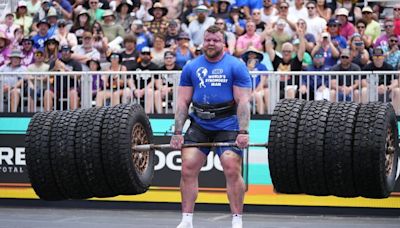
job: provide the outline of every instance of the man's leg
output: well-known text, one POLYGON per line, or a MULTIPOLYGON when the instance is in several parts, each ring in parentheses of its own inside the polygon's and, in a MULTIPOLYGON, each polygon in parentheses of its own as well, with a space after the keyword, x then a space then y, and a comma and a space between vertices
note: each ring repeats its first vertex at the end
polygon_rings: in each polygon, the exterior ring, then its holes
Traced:
POLYGON ((183 148, 182 151, 182 166, 180 186, 182 202, 182 220, 176 228, 193 228, 192 220, 194 209, 195 202, 197 198, 198 192, 198 177, 200 170, 204 163, 206 158, 205 154, 196 148, 183 148))

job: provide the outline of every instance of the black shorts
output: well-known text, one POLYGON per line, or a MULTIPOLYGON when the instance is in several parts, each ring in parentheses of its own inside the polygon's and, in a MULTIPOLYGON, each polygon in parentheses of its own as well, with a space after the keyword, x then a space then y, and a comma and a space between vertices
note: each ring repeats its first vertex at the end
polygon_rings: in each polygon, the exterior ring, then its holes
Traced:
MULTIPOLYGON (((186 132, 184 138, 186 143, 184 144, 193 143, 216 142, 235 142, 237 137, 238 133, 237 131, 211 131, 203 128, 197 124, 192 120, 190 126, 186 132)), ((242 157, 243 155, 243 150, 235 146, 231 147, 215 147, 214 150, 220 157, 225 150, 230 150, 236 153, 242 157)), ((199 147, 199 150, 207 156, 212 149, 209 147, 199 147)))

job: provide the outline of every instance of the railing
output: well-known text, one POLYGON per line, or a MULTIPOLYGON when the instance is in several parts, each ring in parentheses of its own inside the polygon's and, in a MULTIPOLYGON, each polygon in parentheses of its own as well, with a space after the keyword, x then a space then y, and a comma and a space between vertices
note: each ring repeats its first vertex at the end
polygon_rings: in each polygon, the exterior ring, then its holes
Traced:
MULTIPOLYGON (((87 108, 97 106, 111 106, 121 103, 138 103, 142 105, 147 113, 174 113, 180 74, 180 71, 135 71, 131 72, 70 72, 20 73, 16 75, 12 72, 0 73, 0 97, 0 112, 33 112, 55 110, 72 110, 78 108, 87 108)), ((392 102, 399 116, 400 113, 400 84, 398 79, 399 71, 373 72, 264 72, 251 72, 254 86, 259 77, 261 86, 253 88, 252 99, 252 114, 271 114, 279 99, 296 97, 301 99, 310 100, 352 101, 363 103, 374 101, 392 102)))

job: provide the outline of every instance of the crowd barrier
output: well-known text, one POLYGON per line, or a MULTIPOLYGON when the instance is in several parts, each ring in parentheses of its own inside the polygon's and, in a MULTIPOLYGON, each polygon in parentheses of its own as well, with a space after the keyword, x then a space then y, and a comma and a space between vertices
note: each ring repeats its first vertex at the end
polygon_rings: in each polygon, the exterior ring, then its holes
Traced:
MULTIPOLYGON (((4 72, 0 73, 0 99, 0 112, 33 112, 55 110, 66 110, 106 105, 111 106, 121 103, 141 103, 147 113, 174 113, 179 83, 180 71, 142 71, 120 72, 91 72, 48 72, 22 73, 4 72)), ((363 103, 377 101, 392 102, 399 116, 400 110, 400 84, 398 78, 400 71, 358 72, 309 72, 305 71, 295 72, 251 71, 253 90, 251 101, 253 114, 271 114, 277 102, 283 98, 298 98, 308 100, 353 101, 363 103), (256 87, 257 81, 262 85, 256 87)), ((206 85, 218 87, 227 82, 224 74, 203 78, 206 85)))

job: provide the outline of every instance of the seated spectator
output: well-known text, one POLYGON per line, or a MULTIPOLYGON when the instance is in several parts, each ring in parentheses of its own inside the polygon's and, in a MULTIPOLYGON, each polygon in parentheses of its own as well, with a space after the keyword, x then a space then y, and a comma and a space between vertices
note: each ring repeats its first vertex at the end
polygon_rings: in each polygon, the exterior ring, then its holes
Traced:
POLYGON ((132 12, 134 7, 131 1, 124 0, 117 6, 115 15, 116 19, 115 22, 118 24, 122 25, 122 26, 127 32, 129 30, 130 26, 135 18, 132 15, 131 17, 131 12, 132 12))
MULTIPOLYGON (((302 19, 307 17, 308 16, 307 9, 305 6, 305 1, 303 0, 295 0, 293 5, 289 6, 288 13, 289 20, 293 21, 294 22, 298 22, 299 19, 302 19)), ((269 1, 264 1, 264 2, 268 2, 269 1)), ((264 3, 264 7, 265 7, 265 3, 264 3)))
POLYGON ((174 64, 178 65, 181 68, 183 68, 186 63, 190 61, 193 57, 193 54, 189 46, 190 39, 188 34, 184 32, 182 32, 179 34, 178 41, 178 45, 175 51, 174 57, 175 59, 174 64))
MULTIPOLYGON (((272 40, 271 36, 266 38, 266 48, 273 65, 275 71, 283 72, 298 71, 302 71, 302 62, 305 50, 305 43, 304 32, 306 32, 299 28, 297 30, 297 35, 299 38, 300 42, 296 57, 292 57, 293 50, 293 46, 290 42, 282 44, 282 57, 276 54, 276 52, 273 48, 272 40)), ((282 75, 280 78, 280 98, 294 98, 299 84, 299 79, 289 75, 282 75)))
POLYGON ((4 22, 0 23, 0 31, 5 33, 7 37, 11 40, 14 40, 14 33, 16 29, 20 29, 22 28, 18 25, 14 23, 14 19, 15 15, 13 13, 9 12, 7 13, 6 13, 4 22))
POLYGON ((58 14, 60 18, 62 18, 66 20, 68 20, 72 19, 72 17, 73 9, 71 4, 69 0, 53 0, 52 3, 53 7, 56 9, 57 13, 58 14))
MULTIPOLYGON (((321 75, 305 75, 301 77, 301 82, 299 90, 299 94, 303 99, 310 100, 330 100, 329 83, 329 76, 321 75)), ((329 67, 326 66, 324 60, 325 62, 324 54, 321 52, 315 54, 313 60, 313 64, 308 65, 306 69, 308 71, 319 71, 323 72, 325 71, 329 71, 329 67)))
MULTIPOLYGON (((173 101, 173 95, 174 81, 176 82, 178 81, 173 78, 180 75, 174 75, 168 74, 170 75, 161 75, 161 78, 156 79, 155 82, 156 89, 154 92, 154 96, 155 100, 154 101, 156 113, 163 113, 163 102, 167 103, 165 104, 166 109, 168 106, 167 101, 173 101)), ((176 64, 176 60, 175 53, 171 51, 166 51, 164 57, 164 65, 158 70, 167 71, 172 71, 183 70, 180 66, 176 64)))
MULTIPOLYGON (((48 75, 42 75, 40 76, 38 75, 34 77, 30 77, 28 81, 29 84, 28 84, 30 88, 36 88, 36 90, 37 100, 42 99, 45 91, 47 87, 47 84, 49 77, 48 75)), ((49 70, 49 64, 45 63, 44 60, 44 55, 43 51, 37 50, 34 53, 34 63, 30 64, 27 68, 28 73, 29 72, 48 72, 49 70)), ((43 106, 43 102, 45 101, 41 100, 41 109, 43 106)), ((34 110, 34 107, 30 107, 31 110, 34 110)), ((34 105, 34 102, 29 103, 33 105, 34 105)), ((33 92, 32 94, 29 96, 33 96, 33 92)))
MULTIPOLYGON (((306 69, 308 66, 313 64, 313 59, 309 53, 308 52, 304 52, 302 64, 303 69, 306 69)), ((293 46, 293 51, 292 55, 293 59, 295 57, 300 45, 300 40, 297 38, 291 42, 293 46)))
MULTIPOLYGON (((309 53, 311 53, 316 44, 316 39, 313 34, 309 33, 306 32, 305 36, 306 42, 306 51, 309 53)), ((296 24, 298 28, 302 29, 303 31, 307 31, 307 24, 305 20, 303 19, 299 19, 296 24)), ((295 39, 295 38, 297 39, 298 38, 296 34, 292 37, 295 39)))
MULTIPOLYGON (((261 17, 262 19, 265 23, 269 23, 274 22, 278 20, 278 11, 274 4, 276 3, 272 0, 264 0, 263 3, 263 8, 261 17)), ((307 16, 306 14, 305 16, 307 16)))
POLYGON ((28 37, 26 37, 22 39, 20 45, 23 47, 21 48, 20 48, 24 57, 23 58, 21 61, 21 65, 26 66, 26 67, 34 62, 34 55, 33 40, 28 37))
POLYGON ((237 40, 236 47, 236 51, 235 55, 237 56, 241 56, 250 46, 254 46, 257 50, 262 50, 262 40, 261 36, 255 33, 255 23, 252 21, 248 21, 246 24, 246 33, 238 38, 237 40))
POLYGON ((360 8, 360 7, 357 6, 358 0, 338 0, 336 1, 337 5, 337 9, 343 8, 347 10, 348 14, 348 20, 350 23, 354 23, 362 17, 362 12, 360 8))
POLYGON ((157 3, 154 3, 153 7, 148 10, 149 14, 153 16, 153 20, 151 21, 145 22, 144 25, 147 29, 147 30, 153 34, 161 33, 162 34, 166 32, 168 24, 168 20, 164 17, 168 14, 168 9, 161 4, 160 2, 155 2, 157 3))
MULTIPOLYGON (((399 79, 397 74, 392 74, 390 75, 379 75, 378 90, 378 100, 382 102, 391 102, 398 116, 400 113, 400 96, 399 79)), ((372 62, 366 65, 363 69, 365 71, 391 71, 396 70, 392 66, 385 61, 384 51, 379 47, 373 49, 372 62)))
POLYGON ((362 38, 360 34, 356 33, 351 37, 350 41, 349 39, 350 47, 350 48, 352 56, 352 62, 356 64, 362 68, 369 62, 370 56, 368 51, 366 48, 365 43, 362 38))
POLYGON ((14 24, 19 26, 23 29, 24 33, 24 36, 29 36, 29 34, 31 31, 32 24, 33 22, 33 18, 28 14, 27 5, 25 1, 23 0, 18 1, 15 17, 14 24))
POLYGON ((393 34, 389 36, 388 44, 389 42, 389 51, 385 53, 385 62, 389 63, 393 68, 394 69, 398 69, 400 66, 400 59, 399 40, 400 40, 397 35, 393 34))
POLYGON ((327 21, 318 15, 317 11, 316 10, 316 3, 312 1, 309 1, 306 5, 308 13, 308 15, 305 19, 305 20, 307 24, 307 33, 309 33, 313 34, 316 39, 318 39, 319 35, 325 30, 327 21))
POLYGON ((47 19, 48 15, 57 15, 56 9, 55 8, 51 6, 51 1, 49 0, 45 0, 41 1, 40 7, 36 14, 33 17, 33 26, 32 30, 36 31, 38 28, 38 27, 37 23, 43 20, 47 19))
POLYGON ((107 37, 109 44, 115 40, 116 38, 120 37, 120 38, 122 42, 122 38, 125 34, 125 31, 122 25, 116 23, 115 20, 115 16, 112 10, 106 10, 103 15, 104 24, 103 22, 102 27, 104 34, 104 36, 107 37))
POLYGON ((34 47, 35 49, 44 50, 45 41, 51 37, 48 33, 50 26, 46 19, 42 20, 37 23, 38 28, 38 32, 34 37, 33 35, 32 39, 34 43, 34 47))
POLYGON ((176 19, 180 17, 182 13, 182 5, 184 1, 180 0, 160 0, 161 3, 167 8, 168 12, 166 16, 167 19, 176 19))
MULTIPOLYGON (((266 76, 262 75, 252 75, 252 100, 255 104, 256 108, 258 114, 264 114, 268 103, 269 98, 264 96, 265 94, 269 94, 266 87, 266 76)), ((263 59, 263 54, 259 51, 253 47, 249 47, 243 55, 242 58, 246 65, 249 71, 265 71, 267 70, 266 66, 261 63, 263 59)))
POLYGON ((236 7, 238 6, 233 6, 230 11, 229 16, 226 20, 227 31, 234 33, 237 36, 239 36, 243 34, 245 30, 246 24, 246 20, 240 18, 240 8, 236 7))
POLYGON ((333 44, 339 51, 343 49, 347 48, 347 43, 346 39, 342 36, 340 35, 339 30, 339 21, 335 19, 330 19, 327 24, 328 26, 328 31, 331 36, 331 39, 333 44))
POLYGON ((78 13, 78 14, 70 30, 70 32, 75 34, 77 38, 78 44, 82 44, 82 36, 84 31, 90 31, 91 29, 90 16, 87 10, 83 9, 78 13))
POLYGON ((51 38, 45 41, 44 56, 44 62, 48 64, 55 61, 60 58, 59 53, 59 48, 60 46, 58 41, 54 38, 51 38))
POLYGON ((261 9, 254 9, 251 14, 251 20, 253 20, 255 22, 256 26, 256 33, 260 35, 264 31, 266 24, 266 23, 261 20, 261 9))
MULTIPOLYGON (((21 93, 21 87, 23 87, 23 82, 22 78, 17 74, 20 72, 25 72, 27 71, 26 67, 21 65, 21 61, 23 57, 22 52, 17 49, 13 49, 7 57, 10 59, 10 63, 0 68, 0 72, 13 72, 13 75, 5 75, 2 77, 0 77, 0 80, 4 80, 0 84, 4 85, 3 86, 3 93, 10 95, 9 99, 11 110, 11 112, 17 112, 19 105, 21 93)), ((30 103, 33 103, 32 99, 30 103)), ((27 95, 26 91, 24 91, 27 95)))
POLYGON ((136 44, 136 50, 140 52, 143 47, 147 47, 150 46, 151 42, 151 38, 149 33, 145 31, 142 21, 138 20, 135 20, 132 24, 130 33, 136 36, 137 39, 136 44))
POLYGON ((229 0, 218 0, 217 3, 217 7, 216 5, 215 12, 214 10, 211 14, 211 17, 218 18, 228 18, 229 16, 229 8, 231 4, 229 0))
POLYGON ((81 63, 82 65, 82 69, 87 70, 87 66, 86 65, 87 61, 91 60, 92 59, 100 59, 100 54, 98 50, 94 47, 93 43, 94 41, 92 33, 89 31, 85 31, 83 34, 83 41, 81 45, 76 46, 72 48, 73 53, 71 57, 71 58, 81 63))
POLYGON ((189 0, 186 4, 186 6, 184 2, 184 8, 181 16, 180 19, 182 22, 182 26, 187 28, 187 27, 190 23, 190 22, 194 20, 196 16, 194 12, 194 10, 198 5, 199 0, 189 0))
MULTIPOLYGON (((94 73, 96 74, 92 74, 92 85, 91 90, 92 88, 92 99, 97 99, 97 94, 103 90, 104 88, 104 82, 103 82, 101 73, 94 73)), ((87 61, 86 65, 89 71, 95 72, 99 72, 102 70, 101 67, 100 62, 96 59, 89 59, 91 60, 87 61)))
POLYGON ((261 1, 257 0, 236 0, 236 5, 241 8, 243 9, 243 13, 245 17, 246 18, 250 19, 251 17, 250 15, 253 10, 256 9, 260 9, 263 7, 263 3, 261 1))
MULTIPOLYGON (((285 27, 285 32, 291 35, 291 37, 294 33, 296 29, 296 21, 291 21, 289 16, 289 12, 288 7, 289 9, 289 5, 287 2, 283 1, 278 4, 279 6, 278 20, 272 21, 273 26, 274 25, 275 26, 278 21, 282 20, 288 25, 286 26, 285 27)), ((271 22, 267 22, 270 23, 271 23, 271 22)))
POLYGON ((181 28, 180 30, 180 26, 177 20, 178 19, 173 19, 171 20, 170 20, 167 28, 166 37, 166 48, 170 48, 171 50, 175 50, 178 44, 178 38, 181 28))
POLYGON ((58 17, 56 13, 55 12, 53 13, 49 13, 46 19, 50 26, 49 30, 48 31, 48 35, 51 37, 55 36, 56 31, 58 26, 57 21, 58 21, 58 17))
POLYGON ((333 42, 332 42, 330 34, 326 32, 322 33, 318 40, 317 44, 314 48, 311 54, 312 56, 316 54, 315 53, 319 52, 323 52, 324 54, 325 60, 325 64, 328 66, 332 66, 336 64, 340 53, 338 49, 334 46, 333 42))
MULTIPOLYGON (((365 88, 366 84, 365 76, 357 75, 338 75, 336 76, 332 76, 331 81, 331 101, 351 101, 354 94, 354 101, 359 102, 364 102, 368 100, 368 95, 365 88), (362 97, 360 101, 360 89, 362 97)), ((360 67, 356 64, 352 63, 352 57, 351 53, 349 49, 344 49, 340 55, 340 63, 336 64, 335 66, 331 67, 331 71, 361 71, 360 67)))
MULTIPOLYGON (((393 19, 385 19, 384 24, 384 26, 385 32, 378 37, 375 42, 373 46, 374 48, 379 47, 381 47, 385 53, 389 51, 389 36, 394 35, 394 28, 393 19)), ((399 37, 400 39, 400 36, 399 37)))
MULTIPOLYGON (((49 88, 45 91, 44 98, 44 107, 45 111, 51 111, 54 105, 56 109, 59 109, 58 104, 62 105, 63 99, 68 98, 69 100, 69 109, 72 110, 79 108, 79 84, 80 76, 74 76, 66 77, 68 76, 55 75, 52 83, 49 88), (54 102, 54 96, 56 96, 56 105, 54 102), (77 82, 77 84, 74 83, 77 82)), ((61 46, 61 58, 54 61, 50 63, 50 71, 71 72, 76 72, 82 71, 82 65, 78 62, 72 59, 71 55, 73 52, 69 46, 61 46)))
POLYGON ((152 62, 158 66, 159 67, 161 67, 164 63, 164 55, 167 50, 167 48, 165 48, 165 37, 163 34, 159 34, 159 33, 154 35, 154 43, 153 47, 149 50, 151 50, 152 62))
POLYGON ((73 47, 77 46, 78 45, 78 41, 76 36, 74 33, 70 33, 67 28, 67 23, 64 19, 60 19, 57 24, 58 26, 58 28, 55 35, 55 39, 59 42, 61 46, 63 45, 67 45, 73 47))
POLYGON ((124 37, 123 45, 124 43, 124 49, 122 53, 121 51, 122 63, 126 68, 128 72, 129 71, 135 70, 136 61, 139 55, 139 51, 137 50, 136 49, 136 43, 137 41, 136 36, 132 35, 133 34, 129 34, 124 37))
MULTIPOLYGON (((100 54, 100 62, 102 63, 107 62, 107 52, 109 48, 108 41, 108 39, 105 35, 104 37, 104 32, 100 23, 96 21, 92 26, 93 27, 89 30, 92 31, 93 37, 93 46, 100 54)), ((83 34, 84 33, 80 34, 83 35, 83 34)))
POLYGON ((23 32, 22 28, 16 28, 18 29, 14 30, 14 35, 13 35, 14 37, 12 41, 11 46, 12 49, 19 48, 19 49, 21 48, 20 44, 24 36, 23 37, 23 32))
POLYGON ((11 51, 10 47, 11 41, 11 40, 7 38, 6 34, 4 32, 0 32, 0 68, 4 65, 8 63, 9 60, 8 57, 11 51))
POLYGON ((27 5, 28 13, 31 17, 34 17, 39 10, 43 1, 37 0, 29 0, 31 1, 27 1, 27 5))
POLYGON ((90 3, 89 4, 89 7, 87 12, 89 16, 90 21, 90 25, 91 25, 96 21, 101 21, 103 20, 103 16, 105 12, 105 10, 100 7, 99 0, 90 0, 86 2, 90 3))
POLYGON ((153 20, 154 17, 150 14, 149 15, 149 10, 152 8, 153 4, 152 0, 141 0, 141 4, 139 9, 135 14, 136 18, 144 22, 148 22, 153 20))
MULTIPOLYGON (((104 105, 107 99, 111 98, 111 106, 114 106, 123 103, 125 104, 130 102, 132 98, 132 88, 128 82, 127 74, 112 74, 108 75, 104 75, 102 78, 105 90, 97 92, 96 101, 96 106, 100 107, 104 105)), ((122 56, 118 53, 112 53, 109 57, 110 65, 105 71, 117 72, 121 71, 122 72, 126 72, 126 67, 122 63, 122 56)))
POLYGON ((367 6, 362 9, 362 17, 367 23, 365 34, 371 36, 373 42, 378 38, 381 33, 380 25, 373 17, 373 10, 368 6, 367 6))
POLYGON ((339 27, 340 35, 344 37, 348 41, 355 32, 355 28, 353 23, 348 20, 349 18, 349 12, 347 9, 343 8, 339 8, 336 12, 336 18, 338 21, 340 26, 339 27))
POLYGON ((358 34, 361 38, 364 43, 365 48, 367 49, 371 47, 373 43, 372 41, 372 37, 366 34, 365 33, 366 28, 367 26, 367 22, 363 19, 359 19, 356 24, 356 29, 357 27, 356 33, 353 34, 350 38, 350 39, 354 36, 358 34))
POLYGON ((196 46, 202 45, 205 31, 209 27, 215 23, 215 18, 211 17, 208 16, 209 12, 208 8, 203 5, 199 5, 201 6, 196 7, 194 11, 197 15, 197 18, 190 23, 188 29, 188 31, 191 41, 195 47, 196 46))
POLYGON ((393 11, 394 27, 394 33, 398 36, 400 36, 400 3, 398 3, 393 7, 393 11))
POLYGON ((331 19, 332 14, 332 10, 328 7, 327 2, 326 0, 317 0, 316 3, 316 7, 318 15, 327 21, 330 19, 331 19))
POLYGON ((286 28, 287 24, 284 20, 280 19, 279 19, 276 24, 274 28, 271 33, 271 37, 275 40, 276 44, 275 50, 279 52, 281 52, 283 43, 289 42, 292 40, 292 36, 288 33, 285 30, 285 26, 286 28))

